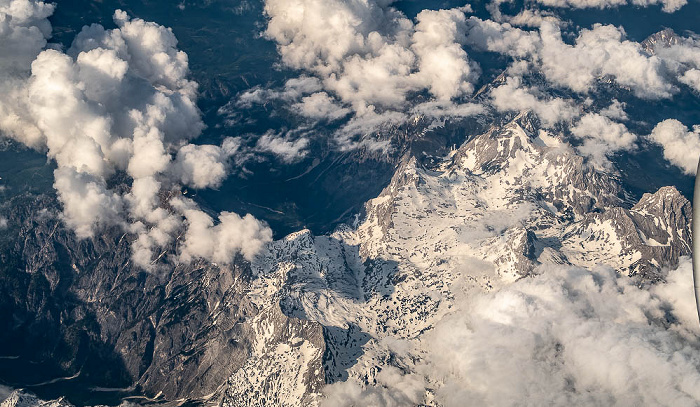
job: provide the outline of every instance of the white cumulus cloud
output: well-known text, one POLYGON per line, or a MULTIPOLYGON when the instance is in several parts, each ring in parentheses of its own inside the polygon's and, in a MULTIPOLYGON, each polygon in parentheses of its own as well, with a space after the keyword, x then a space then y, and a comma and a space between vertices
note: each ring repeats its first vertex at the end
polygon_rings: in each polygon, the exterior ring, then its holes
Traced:
POLYGON ((579 9, 588 8, 597 8, 601 9, 617 7, 629 4, 636 6, 646 7, 654 5, 661 5, 664 12, 668 13, 672 13, 679 10, 685 5, 687 4, 687 0, 607 0, 536 0, 541 4, 552 7, 573 8, 579 9))
POLYGON ((677 120, 673 119, 668 119, 657 124, 649 137, 654 142, 660 145, 663 149, 664 158, 687 174, 694 175, 696 172, 700 155, 700 126, 695 126, 691 129, 687 128, 684 124, 677 120))
POLYGON ((631 133, 624 124, 612 121, 609 117, 594 113, 588 113, 580 118, 580 120, 570 129, 574 136, 582 140, 584 144, 577 148, 581 154, 590 157, 595 165, 604 166, 610 164, 605 155, 616 152, 626 150, 630 150, 634 148, 637 136, 631 133))
POLYGON ((630 88, 637 97, 648 99, 670 98, 678 89, 666 74, 669 62, 664 58, 654 55, 647 55, 640 44, 626 39, 626 34, 621 28, 609 25, 595 24, 591 29, 581 29, 573 44, 568 44, 563 40, 559 24, 549 21, 543 21, 539 26, 539 31, 526 31, 507 24, 471 17, 468 22, 470 29, 466 42, 477 48, 511 56, 516 61, 527 61, 532 69, 542 72, 550 83, 584 94, 590 91, 595 85, 597 80, 607 77, 613 78, 620 85, 630 88))
MULTIPOLYGON (((277 44, 282 61, 286 66, 304 71, 303 81, 288 82, 284 91, 270 91, 257 88, 240 96, 239 103, 245 105, 262 102, 270 98, 293 98, 300 101, 292 107, 296 112, 311 118, 335 120, 354 112, 340 133, 341 140, 350 132, 369 133, 410 110, 409 98, 418 93, 427 93, 435 101, 444 105, 472 93, 479 69, 470 60, 463 46, 465 40, 467 7, 438 11, 424 10, 412 21, 390 5, 392 1, 318 0, 265 0, 265 12, 269 20, 264 35, 277 44)), ((464 114, 470 109, 454 109, 464 114)))
POLYGON ((536 96, 539 90, 522 86, 520 79, 517 77, 508 77, 505 83, 497 87, 491 91, 491 97, 493 106, 500 111, 520 111, 529 110, 535 113, 547 127, 562 121, 570 121, 579 115, 579 111, 575 108, 571 102, 561 98, 541 96, 536 96))
POLYGON ((604 405, 623 406, 636 405, 695 406, 700 398, 700 362, 697 319, 694 307, 690 260, 686 258, 676 270, 670 272, 665 282, 647 289, 638 287, 631 278, 619 276, 608 267, 589 270, 572 267, 546 266, 538 276, 522 279, 495 292, 466 296, 453 313, 444 318, 414 346, 394 347, 420 361, 414 370, 392 369, 374 385, 363 385, 353 380, 328 386, 326 392, 329 405, 363 405, 390 406, 426 403, 430 397, 446 406, 462 406, 467 399, 469 404, 499 406, 537 406, 541 405, 572 406, 604 405))
MULTIPOLYGON (((114 14, 115 29, 108 30, 99 25, 86 26, 77 36, 67 52, 45 48, 52 29, 47 19, 55 7, 36 0, 0 0, 0 89, 7 97, 0 99, 0 133, 46 153, 56 164, 54 188, 63 207, 62 219, 80 237, 91 237, 100 227, 117 226, 135 234, 132 259, 140 266, 149 268, 160 251, 172 243, 177 229, 199 225, 187 220, 196 218, 197 206, 190 205, 186 212, 176 210, 171 201, 177 199, 180 184, 195 188, 217 187, 226 176, 230 157, 238 147, 229 140, 222 146, 188 144, 205 128, 196 105, 197 83, 190 81, 187 54, 177 49, 177 41, 171 30, 158 24, 131 17, 119 9, 114 14), (126 193, 108 188, 108 181, 117 174, 127 175, 132 180, 126 193)), ((255 249, 270 239, 271 234, 265 225, 249 216, 235 223, 233 214, 224 214, 213 228, 225 232, 201 235, 202 243, 221 247, 216 252, 188 251, 182 258, 200 257, 221 262, 231 261, 239 250, 249 258, 255 249), (229 241, 224 244, 215 240, 224 235, 229 241), (238 232, 244 237, 231 239, 238 232)))

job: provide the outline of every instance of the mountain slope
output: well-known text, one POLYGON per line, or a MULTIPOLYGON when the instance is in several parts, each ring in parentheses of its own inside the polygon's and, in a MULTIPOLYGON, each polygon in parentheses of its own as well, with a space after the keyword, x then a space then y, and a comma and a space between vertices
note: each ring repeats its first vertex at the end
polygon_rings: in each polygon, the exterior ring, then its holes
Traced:
POLYGON ((325 364, 328 384, 352 376, 361 383, 376 383, 382 367, 393 366, 405 372, 414 371, 421 356, 409 353, 401 355, 392 350, 396 343, 420 344, 423 336, 452 311, 456 298, 472 290, 490 291, 541 272, 543 265, 568 264, 592 269, 600 264, 611 266, 619 273, 636 277, 640 283, 659 280, 663 276, 662 269, 677 266, 680 256, 690 255, 690 204, 674 187, 665 187, 632 205, 615 176, 589 166, 555 135, 539 129, 535 120, 526 113, 471 138, 441 161, 427 167, 408 157, 381 194, 366 204, 364 217, 352 226, 343 226, 329 236, 315 236, 304 230, 270 244, 251 266, 257 277, 254 290, 257 298, 278 297, 284 312, 291 316, 322 323, 328 347, 325 364))

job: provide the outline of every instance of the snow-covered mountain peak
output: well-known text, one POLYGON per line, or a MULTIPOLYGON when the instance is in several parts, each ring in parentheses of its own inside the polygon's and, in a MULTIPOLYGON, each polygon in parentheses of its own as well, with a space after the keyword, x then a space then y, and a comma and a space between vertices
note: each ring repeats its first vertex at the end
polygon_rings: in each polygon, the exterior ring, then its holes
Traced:
POLYGON ((689 254, 690 205, 675 188, 667 187, 643 197, 632 209, 623 206, 623 191, 615 176, 590 167, 555 135, 542 131, 530 114, 520 114, 507 123, 471 137, 440 162, 425 165, 411 156, 402 161, 390 183, 379 196, 366 203, 363 218, 354 226, 345 225, 329 236, 314 236, 308 231, 300 231, 270 244, 251 266, 258 278, 250 295, 257 298, 275 298, 286 315, 319 322, 324 328, 326 348, 324 363, 328 383, 353 377, 361 383, 374 383, 378 373, 376 366, 388 364, 410 371, 421 355, 412 351, 397 356, 389 344, 401 341, 409 349, 418 344, 425 333, 453 309, 455 299, 473 290, 490 291, 546 269, 540 266, 568 264, 590 268, 603 263, 622 273, 649 280, 659 278, 659 269, 676 264, 680 256, 689 254))

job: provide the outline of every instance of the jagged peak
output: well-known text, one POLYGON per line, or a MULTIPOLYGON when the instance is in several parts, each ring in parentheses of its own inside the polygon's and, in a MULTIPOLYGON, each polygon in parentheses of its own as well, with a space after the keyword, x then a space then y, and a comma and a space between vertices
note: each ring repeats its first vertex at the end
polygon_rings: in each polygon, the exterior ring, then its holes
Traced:
POLYGON ((665 213, 678 207, 690 206, 690 202, 681 194, 675 186, 665 186, 660 188, 655 193, 645 193, 636 205, 632 209, 633 211, 642 212, 650 212, 655 213, 662 210, 665 213))
POLYGON ((665 48, 680 44, 682 38, 676 34, 674 30, 670 28, 667 28, 651 35, 641 42, 642 49, 646 52, 651 55, 655 54, 658 48, 665 48))
POLYGON ((510 123, 519 125, 530 137, 534 136, 540 128, 540 121, 537 115, 530 110, 522 111, 512 119, 510 123))
POLYGON ((304 239, 312 238, 313 236, 312 231, 306 228, 295 232, 293 232, 283 238, 284 241, 288 241, 289 242, 294 241, 298 241, 304 239))
POLYGON ((485 84, 474 94, 473 99, 477 99, 487 94, 492 89, 498 85, 504 84, 507 79, 507 71, 504 70, 495 78, 490 82, 485 84))

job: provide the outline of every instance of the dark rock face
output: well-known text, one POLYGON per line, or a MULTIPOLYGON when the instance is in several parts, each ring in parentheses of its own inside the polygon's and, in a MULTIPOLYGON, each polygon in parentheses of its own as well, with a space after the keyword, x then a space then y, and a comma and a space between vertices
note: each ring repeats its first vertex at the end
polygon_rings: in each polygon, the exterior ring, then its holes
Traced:
POLYGON ((692 222, 692 207, 689 201, 683 197, 674 186, 663 187, 653 194, 645 194, 642 198, 630 211, 632 217, 641 233, 640 237, 649 243, 648 247, 656 247, 663 251, 668 262, 663 266, 670 266, 677 263, 679 255, 687 255, 692 249, 692 233, 689 228, 692 222), (658 243, 658 246, 653 246, 654 242, 658 243))
MULTIPOLYGON (((569 262, 567 251, 582 248, 576 261, 585 263, 603 260, 599 253, 615 253, 614 257, 604 259, 620 271, 648 282, 661 279, 662 269, 677 266, 680 257, 691 255, 691 234, 690 229, 692 213, 690 203, 675 187, 664 187, 652 194, 646 194, 633 206, 618 177, 613 173, 599 170, 587 164, 582 157, 570 151, 558 149, 555 141, 547 145, 538 133, 540 127, 537 119, 527 112, 523 112, 503 125, 495 125, 486 132, 473 137, 454 153, 450 167, 453 171, 465 165, 472 170, 471 176, 496 179, 504 191, 510 191, 510 203, 530 202, 549 208, 553 216, 543 212, 538 215, 533 228, 516 228, 507 232, 507 248, 494 261, 498 266, 508 264, 522 276, 530 274, 539 262, 538 258, 544 250, 547 261, 564 264, 569 262), (538 242, 539 229, 564 228, 564 233, 560 237, 549 236, 538 242), (570 247, 561 250, 563 242, 570 247)), ((659 34, 660 38, 671 41, 673 37, 668 32, 659 34)))
POLYGON ((692 239, 691 235, 692 209, 690 202, 673 187, 664 187, 652 194, 645 194, 639 202, 629 210, 622 208, 611 208, 604 212, 590 214, 582 221, 574 225, 564 238, 585 236, 586 241, 606 241, 614 237, 618 239, 621 246, 620 256, 632 255, 637 257, 625 271, 631 276, 638 276, 647 281, 658 281, 661 277, 661 269, 676 266, 680 256, 689 256, 692 252, 692 239), (610 225, 614 233, 609 231, 599 225, 610 225))
POLYGON ((293 318, 288 318, 277 305, 262 311, 255 320, 255 326, 251 333, 255 335, 256 351, 249 355, 244 364, 223 383, 222 405, 231 407, 262 406, 313 405, 317 399, 321 389, 325 382, 322 358, 325 345, 324 331, 319 323, 293 318), (260 345, 266 349, 262 354, 258 352, 260 345))
POLYGON ((509 240, 509 246, 516 257, 517 265, 516 267, 522 276, 529 275, 539 262, 536 256, 536 247, 537 239, 536 235, 533 231, 525 229, 520 230, 516 230, 513 237, 509 240))
MULTIPOLYGON (((6 203, 4 208, 10 208, 9 228, 1 243, 3 271, 0 275, 0 308, 3 316, 0 320, 0 350, 13 359, 0 359, 0 375, 11 383, 26 384, 46 382, 63 377, 75 377, 65 381, 63 385, 75 385, 77 390, 92 387, 123 389, 124 395, 134 392, 171 400, 184 397, 195 398, 211 394, 248 360, 256 335, 250 322, 264 310, 251 303, 246 294, 252 278, 248 264, 241 259, 225 267, 203 262, 177 266, 152 274, 130 266, 129 236, 116 229, 106 230, 91 239, 77 240, 52 213, 57 213, 56 201, 46 196, 24 196, 6 203)), ((320 349, 324 347, 322 327, 318 324, 287 317, 279 311, 274 316, 276 324, 282 324, 301 338, 307 337, 320 349)), ((100 400, 90 395, 64 391, 79 403, 100 400)), ((51 387, 37 386, 36 391, 52 396, 51 387)), ((310 382, 322 381, 322 370, 317 376, 304 378, 310 382)))
POLYGON ((552 151, 539 139, 538 132, 540 128, 539 120, 530 112, 523 112, 504 125, 492 126, 486 133, 475 136, 461 147, 453 157, 453 162, 458 163, 470 155, 474 161, 473 165, 475 172, 492 176, 509 169, 521 157, 526 156, 533 162, 547 161, 552 174, 535 174, 534 169, 527 169, 515 177, 515 183, 521 185, 520 192, 515 199, 521 200, 540 199, 552 203, 563 217, 568 212, 572 215, 581 215, 592 211, 601 210, 606 207, 622 205, 624 193, 617 178, 613 175, 596 169, 586 164, 584 158, 571 152, 552 151), (547 182, 540 185, 534 185, 527 179, 533 176, 547 177, 547 182))
POLYGON ((651 55, 655 54, 657 49, 661 48, 665 48, 680 44, 681 38, 676 34, 674 30, 670 28, 666 28, 650 36, 641 42, 641 46, 644 51, 651 55))

